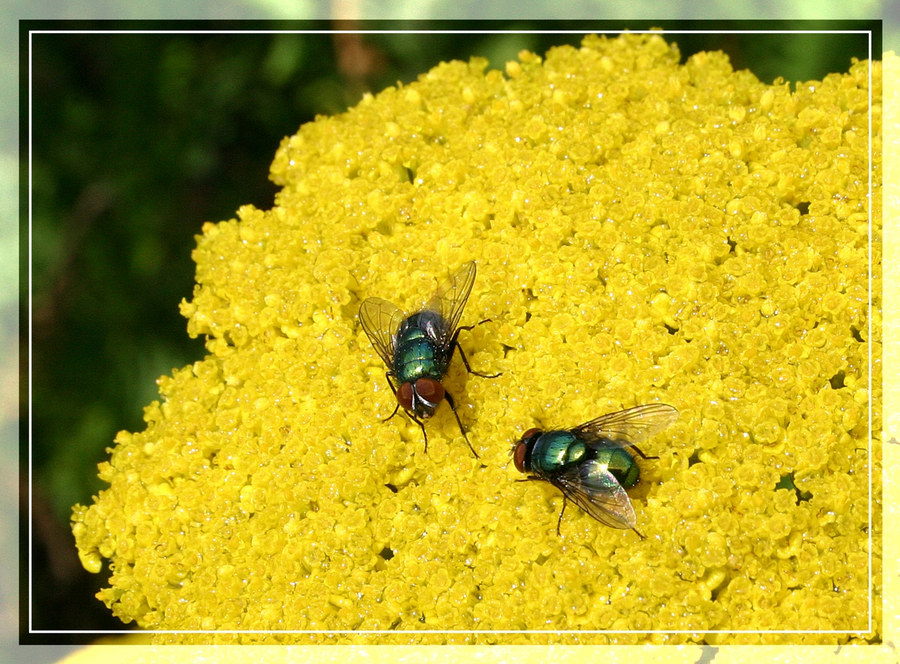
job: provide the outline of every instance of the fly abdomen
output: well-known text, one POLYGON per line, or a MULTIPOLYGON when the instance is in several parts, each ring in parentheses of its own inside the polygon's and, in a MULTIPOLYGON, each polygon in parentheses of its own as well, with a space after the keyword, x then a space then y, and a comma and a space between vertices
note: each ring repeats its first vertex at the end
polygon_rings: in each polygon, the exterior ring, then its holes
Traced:
POLYGON ((541 435, 535 443, 530 456, 531 470, 538 474, 553 474, 569 464, 577 463, 583 459, 587 452, 587 446, 569 431, 550 431, 541 435))
POLYGON ((613 475, 623 488, 630 488, 637 484, 639 477, 639 467, 630 452, 623 448, 617 447, 609 447, 596 450, 596 460, 601 463, 605 464, 610 473, 613 475))

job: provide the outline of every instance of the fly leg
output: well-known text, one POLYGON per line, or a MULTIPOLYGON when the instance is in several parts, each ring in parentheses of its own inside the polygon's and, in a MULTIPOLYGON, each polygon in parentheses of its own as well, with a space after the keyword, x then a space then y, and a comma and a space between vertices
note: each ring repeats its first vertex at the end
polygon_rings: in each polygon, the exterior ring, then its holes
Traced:
MULTIPOLYGON (((466 434, 455 406, 455 403, 450 393, 445 391, 445 398, 449 405, 458 423, 461 432, 467 444, 475 457, 480 458, 472 446, 466 434)), ((424 426, 423 428, 423 434, 424 432, 424 426)))
MULTIPOLYGON (((458 342, 458 336, 461 330, 471 331, 476 325, 472 325, 470 326, 462 326, 457 328, 451 341, 451 352, 458 349, 462 360, 468 372, 477 376, 487 378, 494 378, 499 377, 503 373, 489 374, 485 374, 472 370, 470 365, 462 348, 458 342)), ((491 321, 491 319, 484 319, 478 323, 478 325, 491 321)))
MULTIPOLYGON (((397 390, 394 385, 390 377, 394 374, 390 371, 385 373, 385 377, 394 395, 396 401, 397 390)), ((391 415, 381 421, 386 422, 393 418, 397 414, 399 407, 399 401, 395 406, 395 407, 391 415)))
POLYGON ((391 415, 386 418, 382 418, 382 422, 386 422, 390 420, 397 414, 399 407, 399 402, 395 407, 391 415))
POLYGON ((563 493, 564 502, 558 519, 557 528, 557 535, 561 537, 560 528, 561 522, 568 500, 565 494, 563 493))
POLYGON ((416 417, 412 413, 408 412, 407 413, 412 420, 417 423, 422 431, 424 440, 424 452, 427 453, 427 433, 423 422, 416 417))
MULTIPOLYGON (((561 527, 561 522, 568 500, 566 494, 562 491, 563 499, 563 506, 561 510, 560 514, 558 518, 557 529, 557 535, 561 537, 560 525, 561 527)), ((548 481, 543 478, 538 476, 533 475, 527 477, 523 479, 518 479, 514 481, 520 482, 535 481, 548 481)))
MULTIPOLYGON (((412 412, 406 411, 408 416, 418 425, 422 431, 425 445, 424 451, 427 453, 427 433, 423 422, 415 416, 412 412)), ((385 377, 390 386, 396 399, 397 389, 390 377, 394 375, 391 371, 385 373, 385 377)), ((386 422, 393 418, 398 412, 400 406, 399 401, 390 416, 381 421, 386 422)), ((459 419, 457 415, 457 420, 459 419)))
POLYGON ((649 456, 642 452, 637 446, 632 444, 631 447, 633 449, 644 459, 659 459, 659 457, 657 456, 649 456))

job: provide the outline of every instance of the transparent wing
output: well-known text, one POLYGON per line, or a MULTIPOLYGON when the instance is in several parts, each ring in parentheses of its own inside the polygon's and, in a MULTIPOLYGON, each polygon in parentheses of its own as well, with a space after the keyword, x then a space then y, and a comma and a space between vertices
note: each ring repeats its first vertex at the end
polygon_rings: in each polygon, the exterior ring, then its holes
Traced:
POLYGON ((440 286, 434 296, 429 300, 423 309, 438 312, 447 324, 442 338, 438 340, 444 346, 449 343, 458 325, 475 280, 476 272, 476 263, 472 261, 462 265, 451 277, 440 286))
POLYGON ((634 510, 626 492, 604 465, 594 460, 572 467, 566 472, 554 478, 551 483, 558 487, 566 496, 594 518, 608 526, 621 529, 634 528, 636 521, 634 510))
POLYGON ((366 298, 359 307, 359 318, 363 328, 373 346, 388 368, 391 369, 393 365, 394 347, 394 340, 398 329, 405 316, 403 312, 393 304, 380 298, 366 298))
POLYGON ((628 447, 666 428, 677 420, 679 411, 667 404, 657 403, 643 405, 601 416, 571 429, 575 433, 581 437, 588 445, 595 446, 607 444, 610 439, 624 447, 628 447))

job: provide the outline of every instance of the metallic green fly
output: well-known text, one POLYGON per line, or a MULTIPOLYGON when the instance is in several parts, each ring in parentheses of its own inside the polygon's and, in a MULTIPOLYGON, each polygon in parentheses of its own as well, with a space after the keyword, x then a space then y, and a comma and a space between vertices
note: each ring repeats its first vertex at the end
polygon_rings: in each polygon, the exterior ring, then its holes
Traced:
POLYGON ((631 449, 644 459, 658 458, 646 455, 634 444, 662 430, 677 420, 678 412, 674 407, 664 404, 647 404, 605 415, 570 429, 544 431, 535 428, 528 430, 512 448, 515 466, 520 472, 532 474, 526 479, 549 482, 563 493, 564 501, 557 525, 558 535, 567 500, 571 500, 591 516, 605 525, 622 529, 630 528, 643 538, 635 526, 635 514, 626 490, 636 485, 641 474, 631 449))
POLYGON ((368 298, 360 306, 359 315, 362 326, 373 346, 388 368, 385 375, 398 403, 388 421, 402 408, 422 429, 427 452, 427 435, 423 422, 432 416, 441 402, 446 399, 453 412, 463 436, 474 455, 478 456, 468 439, 456 409, 455 400, 442 384, 454 353, 457 349, 468 372, 481 377, 494 378, 501 374, 483 374, 472 370, 458 339, 461 330, 471 330, 474 326, 459 326, 459 322, 474 283, 476 272, 476 262, 468 262, 460 267, 437 291, 421 310, 409 315, 388 301, 378 298, 368 298))

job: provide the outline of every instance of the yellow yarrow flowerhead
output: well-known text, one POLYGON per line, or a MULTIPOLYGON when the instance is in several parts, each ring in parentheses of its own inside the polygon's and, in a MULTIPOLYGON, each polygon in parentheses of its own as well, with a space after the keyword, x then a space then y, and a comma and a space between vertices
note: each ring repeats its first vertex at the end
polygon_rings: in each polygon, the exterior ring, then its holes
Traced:
POLYGON ((868 217, 869 69, 873 66, 873 136, 880 140, 880 63, 855 62, 848 72, 798 86, 761 84, 749 71, 735 72, 721 53, 699 53, 680 66, 677 48, 658 36, 625 35, 552 49, 543 59, 525 51, 503 71, 487 71, 484 59, 441 64, 410 85, 388 89, 339 116, 318 118, 281 144, 271 172, 281 191, 272 210, 243 207, 236 220, 205 224, 195 254, 198 282, 192 301, 181 304, 191 335, 207 337, 208 357, 159 380, 161 400, 146 407, 146 431, 120 434, 99 474, 109 485, 89 507, 75 506, 73 528, 84 567, 99 573, 106 558, 113 573, 99 596, 121 620, 152 630, 218 630, 227 634, 157 635, 157 642, 432 643, 860 643, 880 640, 880 451, 879 447, 880 372, 880 313, 880 151, 873 151, 873 219, 868 217), (509 447, 530 427, 570 427, 609 412, 654 401, 672 404, 681 413, 678 422, 642 443, 641 481, 630 493, 640 533, 606 527, 570 503, 556 533, 563 494, 545 482, 520 482, 509 447), (378 296, 414 312, 455 269, 473 259, 479 271, 460 325, 491 319, 458 337, 473 370, 503 375, 493 380, 470 375, 456 356, 444 381, 479 458, 472 456, 446 403, 427 423, 428 451, 418 426, 402 413, 383 423, 397 403, 357 315, 362 299, 378 296), (864 634, 708 634, 713 630, 859 630, 864 634), (247 634, 235 630, 353 631, 335 634, 247 634), (867 308, 870 230, 874 309, 867 308), (566 634, 471 633, 475 630, 575 632, 566 634), (875 597, 874 631, 868 632, 870 594, 875 597), (869 471, 875 481, 869 530, 869 471))

